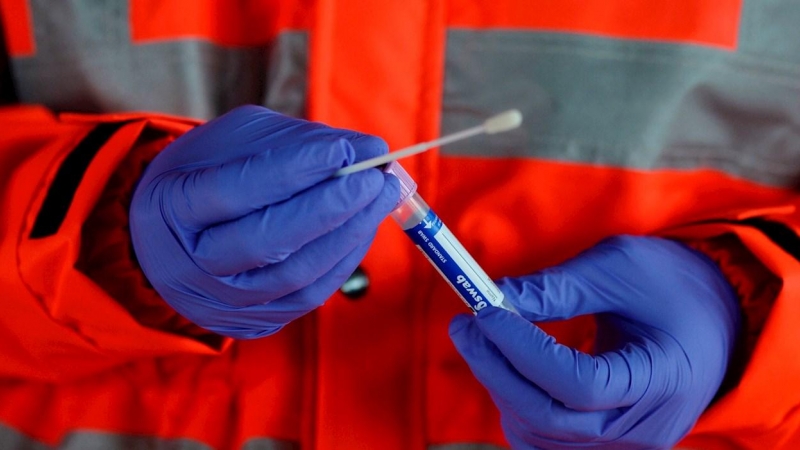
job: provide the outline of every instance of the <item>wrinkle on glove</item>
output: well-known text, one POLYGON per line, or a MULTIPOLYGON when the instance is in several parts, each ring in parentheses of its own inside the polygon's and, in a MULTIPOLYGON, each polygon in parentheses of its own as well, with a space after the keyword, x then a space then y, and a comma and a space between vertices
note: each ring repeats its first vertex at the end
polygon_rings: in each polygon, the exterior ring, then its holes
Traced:
POLYGON ((515 449, 541 448, 552 449, 584 447, 624 449, 669 448, 686 435, 713 398, 722 381, 736 340, 739 323, 738 299, 717 266, 705 256, 677 242, 651 237, 618 236, 604 241, 563 264, 525 277, 501 279, 498 285, 522 316, 497 308, 487 308, 475 316, 457 315, 450 324, 450 337, 478 380, 486 387, 499 410, 505 435, 515 449), (583 314, 596 314, 598 325, 596 352, 590 355, 562 345, 532 322, 568 319, 583 314))
POLYGON ((263 107, 245 105, 192 130, 172 143, 151 162, 137 186, 130 210, 131 237, 139 263, 154 288, 178 312, 200 326, 220 334, 238 338, 255 338, 272 334, 291 321, 320 306, 348 278, 364 256, 381 221, 392 211, 400 194, 397 180, 375 168, 332 180, 333 173, 345 166, 389 152, 385 143, 379 138, 280 115, 263 107))

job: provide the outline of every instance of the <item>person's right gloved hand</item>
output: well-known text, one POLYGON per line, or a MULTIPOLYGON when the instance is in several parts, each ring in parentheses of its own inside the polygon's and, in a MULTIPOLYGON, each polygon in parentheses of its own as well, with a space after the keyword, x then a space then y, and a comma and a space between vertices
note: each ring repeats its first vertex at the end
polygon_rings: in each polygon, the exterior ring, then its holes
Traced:
POLYGON ((451 338, 479 381, 485 386, 500 411, 505 434, 514 449, 554 449, 579 448, 632 449, 670 448, 686 435, 717 392, 725 374, 739 330, 739 307, 736 293, 713 260, 681 243, 656 237, 618 236, 607 239, 563 264, 524 277, 502 279, 498 285, 520 316, 500 308, 485 308, 475 317, 464 315, 453 318, 450 328, 451 338), (561 344, 532 322, 566 319, 585 314, 596 314, 598 327, 595 353, 587 354, 561 344))
POLYGON ((379 224, 394 207, 400 194, 397 179, 374 168, 331 180, 336 169, 388 152, 386 144, 379 138, 280 115, 263 107, 242 106, 181 136, 152 161, 137 185, 130 209, 131 236, 138 261, 151 284, 176 311, 206 329, 235 338, 256 338, 274 333, 284 325, 321 305, 350 275, 366 253, 379 224))

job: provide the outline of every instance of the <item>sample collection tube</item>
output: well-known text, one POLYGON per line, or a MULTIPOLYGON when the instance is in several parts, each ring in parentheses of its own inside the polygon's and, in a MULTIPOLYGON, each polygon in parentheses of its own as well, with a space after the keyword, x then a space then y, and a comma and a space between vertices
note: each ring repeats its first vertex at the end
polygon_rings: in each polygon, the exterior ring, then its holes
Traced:
POLYGON ((401 186, 401 198, 396 208, 391 214, 393 218, 475 315, 481 310, 490 306, 503 308, 516 313, 516 309, 505 299, 503 294, 495 284, 416 191, 418 185, 395 160, 386 166, 384 171, 393 174, 399 179, 401 186))

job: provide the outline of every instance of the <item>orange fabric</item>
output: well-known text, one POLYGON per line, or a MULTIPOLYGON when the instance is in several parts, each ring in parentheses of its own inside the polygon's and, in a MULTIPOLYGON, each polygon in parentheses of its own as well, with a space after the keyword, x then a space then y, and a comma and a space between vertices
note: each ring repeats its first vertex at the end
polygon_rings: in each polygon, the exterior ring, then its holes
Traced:
POLYGON ((140 141, 144 155, 170 140, 146 139, 149 134, 174 136, 188 130, 194 122, 165 117, 130 114, 101 116, 66 116, 60 120, 39 107, 0 108, 0 189, 11 194, 0 197, 0 289, 4 301, 0 302, 0 339, 3 357, 0 366, 0 421, 52 446, 76 429, 104 430, 127 434, 196 439, 218 448, 240 448, 250 436, 269 436, 298 441, 302 376, 296 344, 303 340, 300 325, 291 325, 275 336, 257 341, 237 343, 222 353, 218 338, 213 348, 178 329, 155 329, 147 326, 153 310, 143 303, 138 305, 120 304, 126 297, 113 298, 80 270, 105 276, 104 267, 83 267, 107 262, 118 281, 130 282, 140 294, 147 289, 118 270, 124 250, 111 257, 115 249, 81 245, 81 238, 89 231, 98 231, 100 241, 109 230, 94 221, 115 223, 115 215, 91 216, 101 210, 114 210, 113 195, 128 196, 129 190, 115 183, 137 168, 125 166, 115 173, 115 169, 140 141), (127 121, 101 149, 88 168, 63 223, 56 235, 32 240, 27 237, 42 200, 62 160, 96 124, 106 119, 127 121))
MULTIPOLYGON (((396 449, 421 448, 425 441, 425 417, 423 357, 426 345, 424 331, 424 302, 409 300, 427 297, 428 283, 434 275, 419 267, 420 257, 399 230, 387 223, 379 232, 375 244, 363 263, 371 280, 369 299, 362 302, 349 302, 335 298, 317 313, 316 361, 318 375, 314 396, 315 414, 302 443, 310 448, 367 448, 396 449)), ((438 2, 368 2, 349 0, 327 0, 318 2, 314 30, 311 35, 309 119, 381 135, 394 148, 438 135, 443 52, 443 4, 438 2)), ((412 163, 404 166, 413 174, 419 169, 412 163)))
POLYGON ((489 2, 476 2, 468 0, 448 0, 447 24, 454 27, 531 29, 545 31, 587 34, 628 39, 685 43, 718 47, 732 50, 736 48, 739 21, 743 0, 683 0, 648 2, 633 0, 547 0, 537 2, 513 0, 504 0, 489 2))
POLYGON ((5 34, 5 40, 9 57, 19 57, 30 56, 35 53, 35 44, 30 9, 28 4, 28 0, 0 0, 0 28, 5 34))
POLYGON ((166 2, 158 0, 130 0, 130 16, 133 42, 143 42, 190 38, 204 38, 221 45, 232 46, 245 46, 262 45, 268 43, 283 29, 306 29, 309 25, 307 10, 312 0, 286 1, 282 0, 242 1, 235 2, 220 0, 173 0, 166 2))
MULTIPOLYGON (((686 446, 697 448, 796 448, 800 443, 800 392, 797 388, 800 384, 800 360, 797 356, 797 344, 800 340, 800 330, 797 326, 797 319, 800 315, 800 305, 797 301, 797 293, 800 288, 800 262, 784 252, 759 231, 752 228, 727 224, 711 224, 685 228, 676 233, 680 237, 689 239, 731 232, 735 233, 752 254, 771 272, 781 279, 783 284, 766 319, 763 329, 739 384, 709 409, 702 417, 685 441, 686 446)), ((796 230, 798 222, 797 213, 769 218, 789 224, 796 230)))
MULTIPOLYGON (((168 357, 133 359, 128 363, 72 382, 56 384, 29 380, 0 379, 0 422, 49 445, 56 446, 71 433, 78 430, 166 438, 186 438, 205 443, 215 449, 240 449, 247 440, 255 436, 265 436, 295 441, 299 440, 301 386, 298 382, 301 378, 299 355, 294 347, 303 340, 298 324, 292 324, 276 335, 263 340, 236 342, 231 348, 217 356, 194 354, 172 355, 168 357)), ((28 322, 31 333, 39 329, 34 322, 28 322)), ((72 364, 79 366, 85 362, 80 358, 75 358, 72 364)))
POLYGON ((133 192, 132 190, 147 164, 161 150, 174 140, 174 136, 149 131, 140 136, 139 141, 112 176, 82 228, 80 254, 74 267, 95 282, 130 313, 133 318, 146 327, 190 337, 214 348, 223 348, 222 337, 199 327, 181 316, 165 302, 149 284, 135 260, 128 225, 128 212, 133 192))
POLYGON ((107 179, 148 123, 144 120, 133 121, 121 127, 94 158, 85 175, 92 183, 82 183, 57 234, 43 238, 29 239, 31 228, 49 186, 62 161, 93 127, 95 123, 59 121, 41 108, 5 108, 0 112, 3 131, 0 135, 0 166, 4 172, 2 192, 12 192, 13 196, 5 196, 1 207, 5 225, 0 236, 0 259, 3 289, 15 302, 1 302, 4 312, 0 326, 3 341, 11 342, 8 355, 0 369, 0 375, 33 379, 58 380, 78 377, 114 366, 133 357, 186 352, 212 354, 213 350, 198 342, 142 327, 115 301, 74 267, 79 255, 81 227, 97 200, 107 179), (87 297, 97 299, 92 308, 86 308, 87 297))
MULTIPOLYGON (((367 448, 398 449, 419 448, 424 445, 424 378, 421 370, 424 348, 424 304, 408 300, 425 295, 425 282, 414 267, 418 257, 398 229, 383 227, 364 263, 371 281, 370 300, 362 302, 330 301, 318 313, 316 410, 303 443, 310 448, 367 448), (410 274, 419 284, 397 279, 399 273, 410 274), (391 328, 375 317, 391 318, 391 328), (366 361, 369 375, 363 377, 366 361)), ((443 51, 442 5, 436 2, 375 2, 363 0, 327 0, 319 2, 311 44, 309 118, 333 125, 379 134, 394 148, 436 136, 438 131, 443 51)), ((406 166, 413 173, 416 167, 406 166)))

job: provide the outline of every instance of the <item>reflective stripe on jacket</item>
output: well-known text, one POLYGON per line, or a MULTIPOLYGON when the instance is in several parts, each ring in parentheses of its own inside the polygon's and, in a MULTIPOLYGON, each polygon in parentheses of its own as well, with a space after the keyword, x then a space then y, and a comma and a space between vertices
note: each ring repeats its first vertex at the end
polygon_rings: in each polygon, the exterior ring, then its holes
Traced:
MULTIPOLYGON (((796 448, 800 443, 800 363, 797 356, 800 270, 794 240, 800 225, 796 188, 800 167, 800 11, 791 0, 679 0, 663 6, 619 0, 358 2, 351 0, 170 1, 0 0, 12 77, 19 102, 43 104, 56 111, 95 113, 150 111, 207 119, 245 102, 262 104, 286 113, 379 135, 396 149, 477 123, 492 113, 516 106, 526 115, 523 129, 503 135, 475 138, 404 162, 426 199, 492 277, 521 275, 558 263, 614 233, 655 234, 698 240, 729 233, 736 236, 782 284, 739 384, 710 407, 683 444, 698 448, 796 448)), ((226 345, 162 328, 153 328, 75 265, 81 257, 81 230, 122 160, 152 144, 154 133, 167 141, 190 127, 192 121, 146 114, 56 117, 39 108, 14 107, 0 112, 0 286, 4 301, 0 301, 0 445, 122 448, 141 445, 169 448, 335 448, 467 450, 505 447, 497 410, 447 339, 447 322, 464 307, 394 224, 384 224, 362 266, 372 282, 366 296, 354 302, 337 293, 318 311, 268 338, 226 345), (34 233, 48 196, 71 155, 82 174, 43 233, 34 233)), ((564 344, 590 349, 593 331, 591 317, 546 326, 564 344)))

